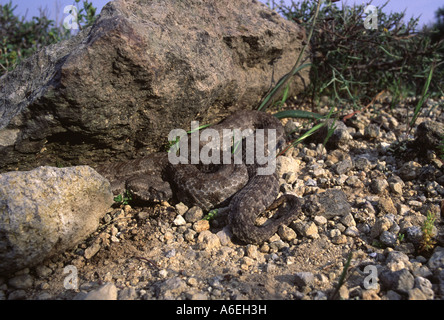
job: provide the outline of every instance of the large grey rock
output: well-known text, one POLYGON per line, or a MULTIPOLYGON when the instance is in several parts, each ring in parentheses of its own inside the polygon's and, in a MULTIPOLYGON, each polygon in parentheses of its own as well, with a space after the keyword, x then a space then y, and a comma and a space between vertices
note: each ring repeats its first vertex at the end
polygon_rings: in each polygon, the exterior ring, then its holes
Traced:
MULTIPOLYGON (((301 50, 305 32, 299 25, 282 17, 257 0, 207 0, 203 1, 117 0, 107 4, 94 25, 70 40, 46 47, 0 79, 0 171, 29 168, 39 165, 74 164, 91 164, 114 158, 125 159, 158 150, 166 145, 168 133, 174 128, 189 129, 191 119, 211 124, 238 109, 256 107, 269 88, 292 68, 301 50)), ((308 69, 304 69, 300 75, 296 75, 290 92, 297 93, 308 83, 308 69)))
POLYGON ((97 229, 99 222, 113 202, 113 198, 110 188, 109 182, 88 166, 80 166, 67 168, 41 167, 28 171, 7 172, 0 175, 0 274, 7 274, 28 267, 33 266, 54 255, 73 247, 97 229))

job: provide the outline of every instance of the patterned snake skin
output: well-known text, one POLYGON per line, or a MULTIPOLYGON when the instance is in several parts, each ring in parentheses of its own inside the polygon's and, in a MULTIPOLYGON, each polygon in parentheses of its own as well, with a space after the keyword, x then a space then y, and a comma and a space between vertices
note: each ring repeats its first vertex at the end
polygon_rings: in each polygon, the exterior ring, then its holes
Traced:
MULTIPOLYGON (((96 170, 110 181, 113 193, 121 193, 126 189, 132 193, 134 198, 147 201, 161 201, 173 198, 189 206, 195 205, 199 206, 204 210, 228 205, 228 222, 234 235, 243 242, 259 244, 267 240, 276 232, 280 225, 288 225, 300 213, 300 202, 296 196, 287 194, 276 200, 279 190, 279 179, 275 171, 267 175, 258 175, 258 169, 265 166, 257 163, 246 163, 245 154, 247 139, 242 139, 242 164, 232 164, 208 165, 180 164, 174 165, 169 162, 168 153, 155 153, 139 159, 102 165, 96 170), (272 218, 260 227, 255 225, 256 218, 263 211, 278 208, 277 218, 272 218)), ((276 129, 276 150, 282 149, 285 143, 283 126, 278 119, 264 112, 243 110, 237 112, 211 128, 217 131, 222 138, 223 129, 276 129)), ((268 143, 266 138, 264 149, 267 150, 268 143)), ((201 143, 200 150, 208 142, 201 143)))

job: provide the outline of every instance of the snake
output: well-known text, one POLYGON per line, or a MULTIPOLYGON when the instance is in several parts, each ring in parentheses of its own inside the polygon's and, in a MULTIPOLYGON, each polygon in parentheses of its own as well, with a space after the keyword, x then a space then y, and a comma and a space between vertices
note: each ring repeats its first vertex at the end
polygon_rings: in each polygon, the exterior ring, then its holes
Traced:
MULTIPOLYGON (((272 129, 276 131, 275 139, 270 140, 271 149, 268 148, 268 138, 258 141, 265 144, 263 150, 272 150, 276 154, 286 146, 284 130, 281 121, 269 113, 253 110, 239 110, 218 123, 209 127, 221 137, 228 132, 235 130, 242 132, 251 132, 252 140, 245 136, 234 153, 233 143, 230 147, 232 162, 219 164, 189 163, 172 164, 167 152, 159 152, 131 160, 108 163, 103 164, 96 168, 97 172, 109 180, 112 192, 118 194, 128 190, 134 199, 145 201, 166 201, 173 199, 190 207, 197 206, 206 211, 216 208, 226 207, 228 223, 234 236, 243 243, 260 244, 272 237, 282 225, 289 225, 300 213, 301 205, 298 197, 292 194, 285 194, 279 197, 279 178, 275 169, 266 174, 260 174, 259 170, 265 166, 257 161, 247 161, 246 152, 249 143, 258 143, 255 132, 261 129, 265 130, 272 129), (277 212, 262 225, 256 225, 257 218, 260 214, 277 208, 277 212), (233 161, 237 151, 242 161, 233 161)), ((223 147, 218 144, 211 152, 224 152, 223 147)), ((199 141, 199 151, 211 141, 199 141)))

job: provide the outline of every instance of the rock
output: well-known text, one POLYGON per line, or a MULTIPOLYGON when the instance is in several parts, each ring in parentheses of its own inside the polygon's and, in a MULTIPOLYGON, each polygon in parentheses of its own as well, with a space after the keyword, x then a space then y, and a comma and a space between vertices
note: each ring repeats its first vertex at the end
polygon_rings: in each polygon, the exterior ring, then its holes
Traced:
POLYGON ((177 226, 181 226, 186 224, 187 221, 179 214, 180 215, 177 215, 175 219, 173 221, 173 225, 177 226))
POLYGON ((444 268, 444 248, 440 247, 436 247, 433 254, 427 263, 427 266, 431 269, 444 268))
POLYGON ((202 245, 202 249, 208 250, 212 250, 220 247, 221 245, 220 241, 218 236, 210 231, 206 230, 205 230, 200 233, 198 237, 197 242, 202 245))
POLYGON ((179 277, 174 277, 166 280, 158 285, 156 289, 157 293, 157 295, 160 299, 173 300, 177 299, 177 296, 184 291, 187 287, 187 286, 186 282, 179 277))
MULTIPOLYGON (((146 149, 157 150, 165 144, 169 131, 174 128, 186 128, 200 115, 202 123, 213 123, 227 115, 227 105, 234 109, 251 108, 259 102, 268 90, 273 79, 279 79, 291 69, 299 54, 305 37, 305 30, 294 22, 287 20, 258 1, 243 0, 171 1, 156 0, 147 2, 129 1, 111 1, 104 7, 95 23, 68 40, 46 47, 3 76, 0 98, 0 170, 23 169, 59 161, 74 164, 99 163, 111 157, 118 160, 135 156, 146 149)), ((300 92, 309 82, 309 67, 294 77, 289 94, 300 92)))
POLYGON ((403 294, 408 294, 408 291, 413 288, 414 284, 414 278, 412 274, 405 268, 400 270, 392 272, 387 270, 382 272, 380 276, 381 283, 387 288, 390 289, 395 290, 403 294))
POLYGON ((378 138, 381 134, 380 128, 378 124, 374 124, 374 123, 369 125, 364 128, 364 137, 366 137, 368 139, 373 139, 378 138))
POLYGON ((300 287, 304 287, 309 285, 313 283, 314 281, 314 277, 313 273, 309 272, 298 272, 296 273, 295 274, 295 284, 300 287))
POLYGON ((399 176, 405 181, 409 181, 415 179, 416 179, 419 174, 421 168, 420 164, 414 161, 411 161, 407 162, 403 165, 402 166, 399 171, 399 176))
POLYGON ((233 235, 229 226, 226 226, 221 230, 216 233, 220 241, 221 245, 226 246, 230 244, 231 243, 231 239, 233 235))
POLYGON ((178 214, 183 216, 183 215, 187 212, 188 208, 186 205, 181 202, 177 204, 176 203, 175 207, 178 214))
POLYGON ((199 220, 193 224, 193 229, 198 233, 200 233, 206 230, 209 230, 210 226, 209 221, 207 220, 199 220))
POLYGON ((414 144, 419 151, 437 150, 442 141, 444 134, 444 128, 443 124, 435 121, 428 120, 421 123, 417 126, 416 135, 415 133, 416 138, 414 144))
POLYGON ((138 297, 138 293, 136 291, 133 287, 126 287, 119 291, 118 296, 118 300, 134 300, 138 297))
POLYGON ((336 164, 335 169, 336 173, 340 175, 346 173, 353 168, 353 164, 352 160, 348 159, 344 159, 346 160, 341 161, 336 164))
POLYGON ((371 167, 371 163, 366 157, 362 157, 362 156, 355 159, 355 167, 357 170, 361 170, 365 172, 369 171, 371 167))
POLYGON ((393 223, 394 222, 384 216, 379 218, 378 218, 371 230, 370 236, 373 238, 375 238, 379 236, 383 231, 386 231, 390 229, 393 223))
POLYGON ((34 283, 34 281, 33 277, 29 274, 22 274, 9 279, 8 281, 8 285, 16 289, 28 289, 32 287, 34 283))
POLYGON ((316 215, 323 215, 326 219, 330 219, 336 216, 343 216, 348 214, 351 210, 351 206, 348 202, 345 193, 341 190, 335 189, 331 189, 326 191, 315 196, 311 203, 315 207, 309 210, 312 212, 316 212, 316 215))
POLYGON ((389 247, 393 247, 395 246, 397 241, 397 237, 396 234, 393 233, 388 231, 383 231, 380 236, 379 239, 383 245, 389 247))
MULTIPOLYGON (((429 300, 433 300, 434 296, 434 292, 432 288, 432 283, 427 279, 419 276, 415 278, 414 283, 414 289, 418 289, 425 299, 429 300)), ((409 298, 410 296, 410 291, 409 293, 409 298)))
POLYGON ((279 235, 282 240, 287 241, 291 241, 295 239, 296 239, 297 236, 295 231, 289 227, 284 225, 283 225, 279 227, 278 232, 279 235))
POLYGON ((117 287, 112 283, 103 284, 100 288, 93 290, 86 294, 86 296, 82 299, 85 300, 117 300, 118 293, 117 291, 117 287))
POLYGON ((299 172, 299 163, 292 157, 283 156, 279 156, 277 159, 276 164, 276 171, 278 175, 279 176, 283 176, 284 174, 295 173, 299 172))
POLYGON ((386 179, 373 179, 370 185, 372 192, 376 193, 374 194, 379 194, 383 192, 389 185, 386 179))
POLYGON ((353 139, 349 132, 348 133, 347 126, 341 121, 334 121, 334 119, 326 119, 326 124, 309 137, 307 140, 308 141, 316 143, 324 143, 324 141, 327 136, 329 129, 333 129, 333 132, 329 138, 326 145, 327 149, 332 150, 336 149, 341 146, 348 145, 349 141, 353 139))
POLYGON ((10 273, 28 267, 33 266, 52 256, 75 246, 97 229, 100 219, 105 215, 106 211, 113 203, 113 196, 110 190, 109 182, 88 166, 79 166, 66 168, 42 167, 27 172, 19 171, 0 174, 0 237, 0 248, 8 248, 0 251, 0 273, 10 273))
POLYGON ((352 214, 351 213, 347 213, 349 214, 344 215, 340 220, 341 223, 348 227, 356 226, 356 223, 352 214))
POLYGON ((187 211, 184 216, 186 222, 194 223, 203 218, 203 212, 201 208, 197 206, 194 206, 188 210, 187 211))
POLYGON ((89 247, 85 249, 84 255, 85 259, 90 259, 99 251, 101 247, 100 243, 96 242, 94 244, 89 247))

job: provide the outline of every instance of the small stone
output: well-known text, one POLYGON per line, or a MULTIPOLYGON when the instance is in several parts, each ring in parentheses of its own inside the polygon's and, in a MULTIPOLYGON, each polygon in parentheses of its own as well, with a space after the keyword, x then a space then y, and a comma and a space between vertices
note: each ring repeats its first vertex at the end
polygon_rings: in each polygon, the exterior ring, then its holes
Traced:
POLYGON ((436 250, 430 258, 427 264, 428 267, 433 270, 439 268, 444 268, 444 248, 438 247, 434 249, 436 250))
POLYGON ((84 255, 85 259, 89 259, 91 258, 100 250, 101 246, 99 242, 95 242, 95 243, 86 249, 85 248, 84 255))
POLYGON ((360 188, 364 187, 364 183, 360 180, 360 178, 354 175, 349 177, 345 180, 345 184, 351 187, 356 188, 360 188))
POLYGON ((32 276, 28 274, 22 274, 9 279, 8 281, 8 285, 16 289, 28 289, 32 287, 34 283, 34 280, 32 276))
POLYGON ((368 289, 370 290, 363 290, 362 293, 362 299, 365 300, 380 300, 382 299, 378 296, 378 292, 377 291, 373 289, 368 289))
POLYGON ((208 220, 199 220, 193 224, 193 229, 198 233, 200 233, 206 230, 208 230, 210 229, 210 225, 208 220))
POLYGON ((389 184, 388 184, 387 180, 383 179, 375 179, 371 182, 370 186, 373 193, 378 194, 382 193, 384 191, 388 188, 389 184))
POLYGON ((403 193, 403 188, 402 183, 398 182, 393 182, 389 183, 390 190, 395 194, 398 195, 402 195, 403 193))
POLYGON ((368 139, 373 139, 378 138, 381 134, 381 133, 379 125, 375 124, 370 124, 364 128, 364 137, 366 137, 368 139))
POLYGON ((304 287, 309 285, 313 283, 314 281, 314 277, 313 273, 309 272, 298 272, 296 273, 295 274, 295 284, 300 287, 304 287))
POLYGON ((414 278, 412 274, 405 268, 400 270, 392 272, 393 271, 385 271, 380 274, 380 278, 381 282, 386 288, 394 290, 404 294, 408 294, 408 291, 413 288, 414 284, 414 278))
POLYGON ((168 275, 168 271, 164 269, 163 269, 159 271, 159 275, 160 277, 165 279, 165 277, 166 279, 168 275))
POLYGON ((119 291, 118 296, 118 300, 133 300, 137 299, 138 295, 134 287, 126 287, 119 291))
POLYGON ((221 245, 220 241, 218 236, 210 231, 206 230, 205 230, 201 232, 200 233, 198 237, 198 243, 202 244, 204 250, 211 250, 220 247, 221 245))
POLYGON ((198 292, 199 293, 195 293, 191 295, 190 300, 208 300, 208 295, 206 293, 198 292))
POLYGON ((409 300, 427 300, 427 298, 425 294, 418 288, 413 288, 408 291, 409 300))
POLYGON ((175 205, 176 210, 178 213, 178 214, 183 216, 183 215, 187 212, 188 208, 186 205, 181 202, 175 205))
POLYGON ((327 224, 327 219, 323 216, 315 216, 314 219, 313 219, 316 224, 320 226, 323 225, 327 224))
POLYGON ((221 230, 216 233, 220 241, 221 245, 226 246, 232 243, 231 241, 232 235, 233 237, 231 230, 229 226, 226 226, 221 230))
POLYGON ((354 237, 358 237, 360 233, 358 229, 356 228, 358 227, 352 226, 350 227, 348 227, 344 232, 345 235, 347 236, 354 237))
POLYGON ((185 219, 180 215, 181 214, 177 215, 173 222, 173 225, 178 226, 185 225, 186 223, 185 219))
POLYGON ((384 245, 388 247, 394 247, 396 243, 397 239, 396 235, 391 232, 387 231, 383 231, 380 236, 379 239, 383 245, 384 245))
POLYGON ((83 300, 117 300, 117 287, 112 283, 108 283, 103 285, 99 288, 90 292, 85 296, 83 300))
POLYGON ((399 175, 404 181, 409 181, 417 178, 418 175, 421 168, 420 164, 414 161, 410 161, 406 163, 400 168, 399 175))
POLYGON ((25 290, 23 290, 19 289, 21 290, 15 290, 8 294, 8 300, 23 300, 27 298, 27 295, 25 290))
POLYGON ((397 211, 395 207, 391 198, 387 197, 383 197, 379 199, 378 203, 378 207, 380 210, 380 212, 389 214, 396 215, 397 213, 397 211))
POLYGON ((337 174, 341 175, 346 173, 353 168, 353 162, 349 159, 345 159, 345 160, 338 162, 335 166, 335 170, 337 174))
POLYGON ((185 217, 186 222, 190 222, 193 223, 198 221, 203 218, 203 212, 201 208, 196 206, 194 206, 191 208, 186 212, 184 217, 185 217))
POLYGON ((365 172, 370 170, 371 166, 371 162, 366 158, 361 156, 355 160, 355 167, 357 170, 361 170, 365 172))
POLYGON ((373 238, 379 237, 380 234, 384 231, 385 231, 389 230, 392 225, 392 221, 384 216, 382 217, 377 219, 374 225, 371 230, 370 236, 373 238))
MULTIPOLYGON (((434 296, 434 292, 432 288, 432 283, 428 279, 419 276, 415 278, 414 287, 414 289, 419 289, 422 294, 424 295, 425 299, 432 300, 433 300, 434 296)), ((410 297, 410 293, 409 291, 409 295, 410 297)))
POLYGON ((195 235, 198 233, 195 230, 191 229, 187 229, 184 234, 184 238, 185 240, 191 242, 189 241, 194 241, 195 235))
POLYGON ((252 244, 248 244, 246 248, 246 255, 251 258, 253 259, 257 259, 258 257, 258 248, 257 246, 252 244))
POLYGON ((352 214, 351 213, 347 213, 347 214, 343 216, 340 220, 341 223, 348 227, 356 226, 356 223, 352 214))
POLYGON ((53 271, 52 269, 44 265, 40 265, 35 268, 36 273, 39 278, 45 278, 51 275, 53 271))
POLYGON ((395 291, 391 290, 388 290, 386 296, 388 300, 401 300, 402 298, 402 296, 395 291))
POLYGON ((347 243, 347 237, 345 235, 341 234, 342 235, 337 236, 333 238, 332 238, 331 242, 335 244, 343 244, 347 243))
POLYGON ((291 241, 295 239, 296 239, 297 236, 295 231, 291 228, 287 226, 283 225, 281 225, 278 230, 278 233, 281 239, 285 241, 291 241))

